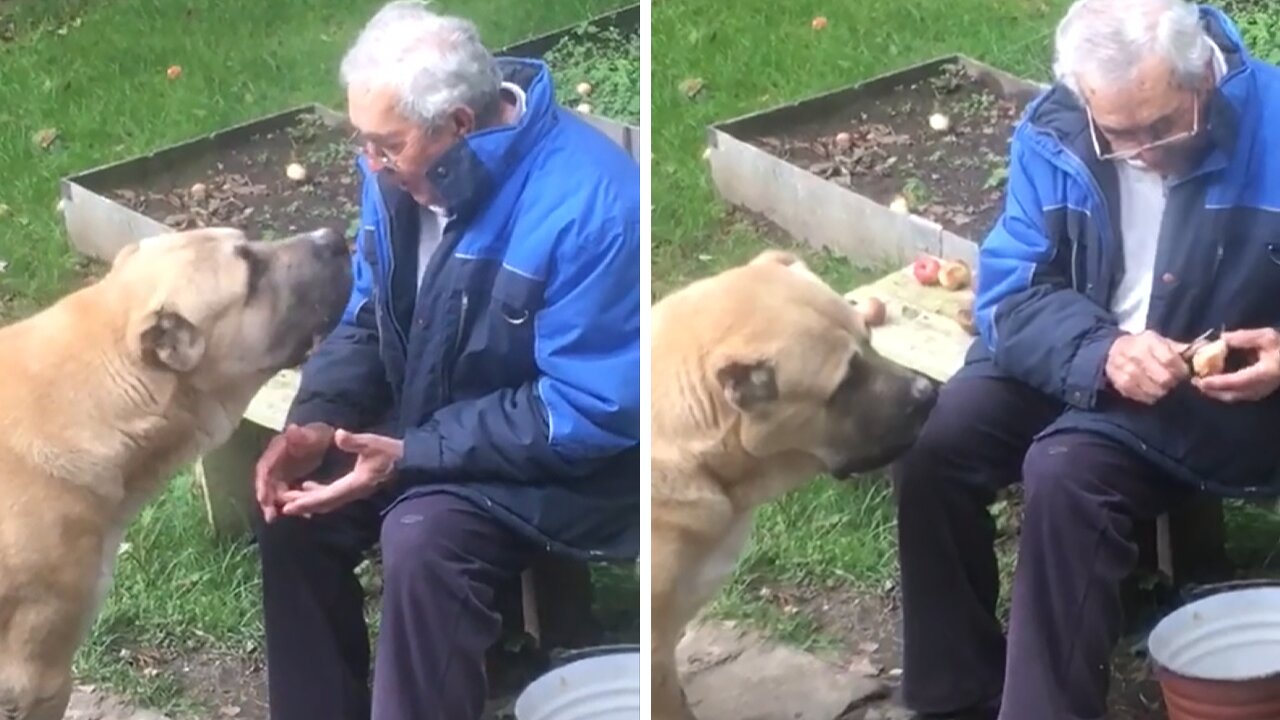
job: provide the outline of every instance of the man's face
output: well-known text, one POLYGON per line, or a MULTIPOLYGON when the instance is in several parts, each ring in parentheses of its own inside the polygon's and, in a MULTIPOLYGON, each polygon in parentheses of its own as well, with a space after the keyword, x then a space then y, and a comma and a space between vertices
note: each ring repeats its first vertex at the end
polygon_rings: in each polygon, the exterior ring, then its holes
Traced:
POLYGON ((386 87, 353 87, 348 88, 348 111, 350 122, 358 131, 360 143, 374 170, 385 171, 421 205, 441 205, 441 200, 436 189, 425 174, 451 147, 474 128, 474 115, 466 108, 455 109, 441 126, 430 130, 404 116, 399 109, 399 97, 394 90, 386 87))
POLYGON ((1129 161, 1167 176, 1185 172, 1201 147, 1200 140, 1207 121, 1204 112, 1204 102, 1212 88, 1212 76, 1207 66, 1203 86, 1191 90, 1178 86, 1170 63, 1153 56, 1139 64, 1132 81, 1122 86, 1107 86, 1080 81, 1081 92, 1092 116, 1095 135, 1104 156, 1111 154, 1131 155, 1129 161))

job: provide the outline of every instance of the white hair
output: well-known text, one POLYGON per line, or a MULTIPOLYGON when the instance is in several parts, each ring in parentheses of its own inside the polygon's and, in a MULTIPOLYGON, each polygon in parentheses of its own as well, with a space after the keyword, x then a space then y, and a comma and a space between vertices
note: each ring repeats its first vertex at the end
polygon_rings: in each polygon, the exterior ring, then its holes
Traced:
POLYGON ((1211 41, 1201 24, 1197 4, 1184 0, 1075 0, 1058 26, 1056 33, 1054 71, 1056 78, 1079 96, 1081 78, 1092 84, 1122 85, 1132 80, 1138 63, 1153 56, 1161 57, 1172 66, 1175 81, 1183 88, 1197 87, 1203 79, 1212 53, 1211 41))
POLYGON ((401 113, 429 128, 437 127, 457 107, 469 107, 482 123, 497 113, 500 106, 501 75, 492 54, 482 44, 477 27, 467 19, 436 14, 419 0, 393 0, 377 12, 366 25, 341 61, 340 74, 344 87, 390 87, 398 93, 401 113))

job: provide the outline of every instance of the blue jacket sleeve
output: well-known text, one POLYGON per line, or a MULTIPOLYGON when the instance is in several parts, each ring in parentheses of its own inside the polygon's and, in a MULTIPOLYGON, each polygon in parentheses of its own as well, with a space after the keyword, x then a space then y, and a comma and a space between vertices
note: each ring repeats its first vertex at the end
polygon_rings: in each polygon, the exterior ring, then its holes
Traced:
POLYGON ((1072 287, 1072 255, 1069 238, 1055 239, 1045 220, 1047 210, 1064 204, 1052 191, 1059 171, 1046 160, 1024 146, 1017 134, 1012 145, 1006 201, 1002 215, 980 249, 975 314, 980 337, 992 354, 1000 371, 1074 407, 1092 409, 1106 383, 1104 369, 1107 352, 1121 332, 1112 314, 1072 287))
POLYGON ((358 430, 367 428, 384 416, 391 400, 391 393, 381 358, 372 295, 372 268, 365 259, 372 239, 370 231, 363 231, 358 237, 352 257, 353 281, 352 291, 340 323, 325 339, 302 367, 300 385, 288 415, 287 422, 301 424, 324 422, 339 428, 358 430))
POLYGON ((638 445, 640 421, 640 235, 638 219, 563 243, 555 258, 556 269, 547 284, 544 307, 535 315, 535 354, 540 376, 535 382, 443 407, 425 424, 406 433, 400 470, 423 479, 478 479, 535 482, 588 475, 621 452, 638 445))

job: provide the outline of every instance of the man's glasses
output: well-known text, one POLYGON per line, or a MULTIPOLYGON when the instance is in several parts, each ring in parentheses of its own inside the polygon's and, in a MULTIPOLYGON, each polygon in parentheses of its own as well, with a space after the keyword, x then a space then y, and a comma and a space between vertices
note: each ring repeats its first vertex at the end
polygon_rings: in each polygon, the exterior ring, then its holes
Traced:
POLYGON ((1163 138, 1150 143, 1126 150, 1103 153, 1098 130, 1091 112, 1086 104, 1086 112, 1093 145, 1098 158, 1102 160, 1111 160, 1115 159, 1126 160, 1152 149, 1183 141, 1199 133, 1200 127, 1200 102, 1193 102, 1193 125, 1190 130, 1163 138))
POLYGON ((348 139, 348 143, 354 151, 367 157, 393 172, 397 170, 397 163, 387 151, 371 141, 361 137, 359 132, 355 132, 348 139))

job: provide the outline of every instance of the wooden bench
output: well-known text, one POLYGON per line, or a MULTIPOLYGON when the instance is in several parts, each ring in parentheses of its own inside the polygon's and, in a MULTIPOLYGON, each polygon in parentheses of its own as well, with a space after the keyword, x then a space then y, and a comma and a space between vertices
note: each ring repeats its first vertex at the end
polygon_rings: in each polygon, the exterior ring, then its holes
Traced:
MULTIPOLYGON (((846 296, 855 302, 873 296, 886 303, 887 317, 885 325, 875 328, 872 341, 877 351, 890 359, 940 382, 945 382, 962 366, 965 355, 973 339, 954 319, 956 311, 970 303, 971 291, 951 292, 936 286, 925 287, 916 282, 908 267, 893 272, 872 282, 849 291, 846 296)), ((1218 579, 1225 566, 1225 536, 1222 502, 1216 498, 1204 497, 1137 528, 1144 565, 1151 565, 1175 585, 1218 579)))
MULTIPOLYGON (((300 375, 297 370, 286 370, 274 377, 253 399, 238 428, 226 444, 202 457, 197 464, 195 474, 205 505, 207 518, 215 534, 221 537, 242 537, 250 533, 253 520, 259 513, 252 482, 254 466, 270 439, 283 429, 289 408, 297 392, 300 375)), ((521 577, 518 607, 514 608, 525 632, 539 644, 549 631, 555 643, 577 641, 572 623, 575 617, 580 621, 589 616, 591 604, 591 581, 589 567, 547 555, 539 557, 521 577)))

